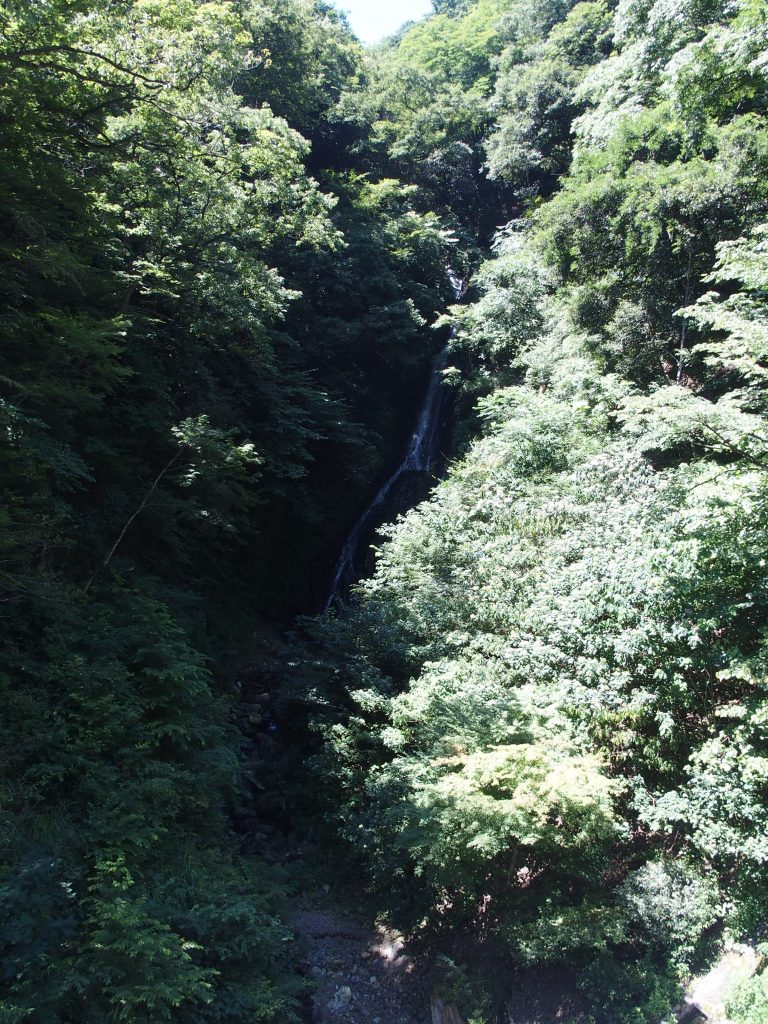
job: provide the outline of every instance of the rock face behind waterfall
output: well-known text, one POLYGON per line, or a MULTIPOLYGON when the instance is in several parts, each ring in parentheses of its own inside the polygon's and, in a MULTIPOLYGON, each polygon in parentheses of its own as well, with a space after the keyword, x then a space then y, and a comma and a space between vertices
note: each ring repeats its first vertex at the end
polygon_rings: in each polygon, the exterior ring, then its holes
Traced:
MULTIPOLYGON (((447 361, 448 349, 447 345, 435 359, 416 423, 403 458, 395 470, 379 489, 372 500, 349 531, 336 563, 324 604, 324 611, 344 597, 353 583, 367 573, 372 561, 370 547, 376 536, 377 529, 406 511, 425 497, 441 468, 443 457, 441 446, 445 434, 446 390, 442 379, 447 361)), ((465 291, 465 283, 450 271, 449 276, 457 299, 461 299, 465 291)))
POLYGON ((443 350, 436 360, 422 405, 417 425, 412 435, 405 456, 394 471, 380 488, 348 533, 336 564, 324 607, 329 608, 335 601, 344 597, 353 583, 366 574, 371 560, 370 546, 375 539, 377 529, 383 524, 391 521, 424 498, 439 472, 442 459, 440 443, 444 434, 445 390, 442 384, 442 371, 445 367, 446 354, 443 350))

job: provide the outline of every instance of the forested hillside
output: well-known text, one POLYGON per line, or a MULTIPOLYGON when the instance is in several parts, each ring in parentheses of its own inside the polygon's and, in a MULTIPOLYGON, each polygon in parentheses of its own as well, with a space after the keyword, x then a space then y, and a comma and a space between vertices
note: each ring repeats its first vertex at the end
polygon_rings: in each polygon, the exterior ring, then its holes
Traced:
POLYGON ((2 555, 3 855, 0 933, 3 961, 3 1021, 287 1021, 295 985, 284 961, 288 935, 276 915, 277 880, 260 861, 244 855, 229 822, 245 784, 240 738, 232 723, 237 667, 256 621, 311 608, 344 525, 391 453, 435 345, 427 324, 451 293, 444 271, 448 231, 407 186, 383 174, 364 176, 346 156, 348 127, 331 115, 343 91, 364 75, 362 50, 327 4, 198 3, 194 0, 11 0, 0 5, 2 259, 2 555))
MULTIPOLYGON (((670 1017, 686 982, 729 941, 768 941, 768 575, 768 10, 761 0, 434 0, 435 14, 366 51, 326 0, 0 0, 1 523, 2 850, 0 854, 0 1022, 7 1024, 298 1022, 301 990, 284 902, 286 876, 242 825, 281 803, 281 829, 323 834, 326 850, 442 971, 446 992, 473 1021, 507 1023, 505 999, 518 978, 556 978, 581 999, 568 1024, 654 1024, 670 1017), (444 378, 455 408, 450 467, 430 498, 385 529, 373 574, 327 613, 317 615, 343 536, 403 452, 433 361, 451 334, 444 378), (239 669, 254 655, 254 630, 278 639, 270 758, 238 730, 239 669), (470 280, 466 301, 454 306, 448 267, 470 280)), ((768 1022, 768 988, 758 975, 732 991, 727 1012, 735 1024, 768 1022)))

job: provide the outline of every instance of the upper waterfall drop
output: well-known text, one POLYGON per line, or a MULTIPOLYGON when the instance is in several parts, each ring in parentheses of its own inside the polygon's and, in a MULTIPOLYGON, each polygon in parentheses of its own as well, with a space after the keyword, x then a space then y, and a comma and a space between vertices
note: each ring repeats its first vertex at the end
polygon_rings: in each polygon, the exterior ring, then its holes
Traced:
MULTIPOLYGON (((416 425, 403 458, 397 468, 382 486, 350 530, 339 555, 327 596, 323 604, 323 611, 327 611, 356 579, 355 566, 358 561, 363 541, 372 530, 386 521, 379 513, 385 511, 398 483, 408 473, 430 473, 437 467, 439 457, 440 425, 446 395, 443 385, 443 372, 446 366, 449 346, 447 343, 435 359, 416 425)), ((447 273, 457 302, 464 298, 467 284, 449 267, 447 273)), ((404 507, 394 514, 404 512, 404 507)))

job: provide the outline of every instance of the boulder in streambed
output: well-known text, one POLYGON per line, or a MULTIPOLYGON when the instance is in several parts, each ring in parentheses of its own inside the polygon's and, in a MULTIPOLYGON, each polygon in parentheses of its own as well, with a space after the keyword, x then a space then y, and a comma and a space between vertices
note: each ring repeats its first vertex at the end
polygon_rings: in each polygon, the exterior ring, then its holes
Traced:
POLYGON ((328 1004, 328 1009, 334 1013, 339 1013, 346 1009, 350 1004, 352 997, 352 993, 349 986, 341 986, 336 991, 328 1004))

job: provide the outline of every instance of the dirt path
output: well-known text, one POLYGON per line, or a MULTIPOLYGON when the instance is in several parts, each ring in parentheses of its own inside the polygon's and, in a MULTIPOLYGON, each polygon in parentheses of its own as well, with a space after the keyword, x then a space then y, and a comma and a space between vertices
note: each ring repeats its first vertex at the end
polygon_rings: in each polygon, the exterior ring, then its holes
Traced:
POLYGON ((401 936, 328 908, 303 900, 294 911, 293 926, 298 938, 301 966, 313 983, 313 993, 308 1020, 315 1024, 431 1024, 430 998, 425 980, 406 950, 401 936))

